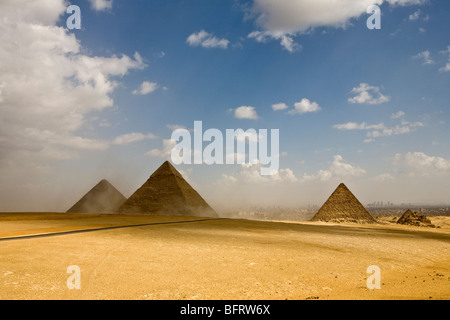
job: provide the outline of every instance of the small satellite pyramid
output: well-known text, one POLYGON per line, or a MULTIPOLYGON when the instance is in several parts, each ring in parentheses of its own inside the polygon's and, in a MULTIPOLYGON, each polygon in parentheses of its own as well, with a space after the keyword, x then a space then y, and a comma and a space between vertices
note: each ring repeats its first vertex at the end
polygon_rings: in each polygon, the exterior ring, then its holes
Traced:
POLYGON ((178 171, 171 165, 169 161, 166 161, 157 169, 143 185, 132 194, 129 198, 116 212, 122 214, 145 214, 156 215, 187 216, 218 217, 217 213, 213 210, 203 198, 189 185, 178 171))
POLYGON ((372 223, 376 223, 376 221, 359 201, 346 186, 345 184, 341 183, 332 194, 311 220, 312 221, 341 222, 372 223))
POLYGON ((398 219, 397 224, 409 225, 418 226, 422 226, 435 227, 428 218, 424 215, 417 214, 417 213, 409 209, 398 219))
POLYGON ((67 213, 113 213, 127 200, 111 183, 104 179, 103 179, 67 211, 67 213))

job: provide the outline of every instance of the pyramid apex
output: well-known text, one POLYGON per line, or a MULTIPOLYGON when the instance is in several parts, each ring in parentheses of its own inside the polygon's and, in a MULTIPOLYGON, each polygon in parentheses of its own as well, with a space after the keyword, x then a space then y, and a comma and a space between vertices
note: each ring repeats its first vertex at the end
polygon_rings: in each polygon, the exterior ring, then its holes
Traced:
POLYGON ((181 177, 183 177, 169 161, 165 161, 151 176, 152 177, 159 175, 175 175, 181 177))
POLYGON ((312 219, 314 221, 348 222, 363 222, 374 223, 375 219, 370 214, 353 194, 344 183, 340 183, 338 187, 334 191, 312 219))
POLYGON ((91 189, 76 203, 66 212, 71 213, 111 213, 117 210, 127 199, 106 179, 102 179, 91 189))
POLYGON ((150 177, 140 188, 136 190, 120 208, 115 213, 162 215, 185 216, 219 217, 217 214, 199 194, 186 181, 178 171, 173 166, 169 161, 165 161, 150 177))

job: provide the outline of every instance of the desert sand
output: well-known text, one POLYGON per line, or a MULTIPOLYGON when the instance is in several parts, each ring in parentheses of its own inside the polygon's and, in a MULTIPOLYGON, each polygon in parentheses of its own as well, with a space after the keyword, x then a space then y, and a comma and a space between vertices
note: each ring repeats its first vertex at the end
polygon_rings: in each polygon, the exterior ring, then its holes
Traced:
POLYGON ((387 224, 335 224, 319 222, 280 222, 221 219, 202 220, 192 217, 122 216, 118 215, 41 213, 0 214, 0 269, 0 299, 400 299, 450 299, 450 217, 430 217, 432 223, 441 228, 428 228, 387 224), (64 231, 153 223, 159 224, 30 238, 21 238, 19 236, 52 233, 64 231), (375 264, 381 269, 381 289, 368 290, 366 283, 368 277, 367 268, 375 264), (68 289, 67 280, 70 275, 66 272, 69 265, 78 265, 81 271, 81 289, 68 289))

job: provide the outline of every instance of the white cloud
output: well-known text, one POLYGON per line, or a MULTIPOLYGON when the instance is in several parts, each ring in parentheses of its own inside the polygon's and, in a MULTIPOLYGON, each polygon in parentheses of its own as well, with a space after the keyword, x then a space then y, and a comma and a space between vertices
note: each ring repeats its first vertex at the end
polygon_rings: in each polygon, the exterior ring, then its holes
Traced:
POLYGON ((378 182, 383 182, 393 180, 394 178, 395 177, 390 174, 387 173, 381 174, 372 178, 371 180, 378 182))
POLYGON ((400 110, 400 111, 397 112, 392 114, 391 117, 391 119, 397 119, 402 117, 405 116, 405 112, 404 112, 400 110))
POLYGON ((298 181, 298 178, 294 174, 292 170, 288 168, 283 169, 279 169, 277 173, 272 175, 261 175, 260 173, 262 165, 258 162, 253 164, 246 163, 240 165, 240 169, 236 174, 230 175, 223 174, 217 183, 223 183, 229 185, 256 184, 264 183, 269 184, 283 183, 288 182, 293 183, 298 181))
POLYGON ((284 103, 276 103, 278 104, 274 104, 273 103, 272 108, 274 111, 278 111, 288 109, 288 106, 284 103))
POLYGON ((248 34, 248 38, 256 40, 257 42, 264 43, 271 39, 279 40, 282 47, 291 53, 297 51, 301 50, 301 46, 293 40, 293 35, 288 33, 279 32, 261 31, 254 31, 248 34))
POLYGON ((423 16, 421 11, 420 9, 416 10, 416 11, 409 15, 409 20, 412 21, 416 21, 420 19, 420 17, 424 17, 421 19, 424 21, 429 21, 430 17, 427 13, 427 15, 423 16))
POLYGON ((319 27, 333 27, 338 28, 345 27, 351 24, 351 20, 365 14, 367 9, 371 5, 380 5, 386 2, 392 5, 414 5, 424 3, 424 0, 343 0, 337 1, 331 0, 254 0, 249 10, 250 10, 250 16, 255 18, 256 25, 260 30, 250 33, 249 37, 261 42, 265 42, 269 39, 281 40, 283 46, 289 51, 289 42, 294 43, 293 37, 307 32, 312 29, 319 27))
POLYGON ((158 88, 158 84, 154 82, 144 81, 143 82, 138 89, 134 90, 133 93, 135 95, 145 95, 149 94, 153 92, 158 88))
POLYGON ((201 46, 204 48, 216 48, 227 49, 230 41, 224 38, 222 39, 217 38, 211 34, 203 30, 199 31, 201 32, 196 33, 192 33, 186 40, 186 41, 189 45, 194 47, 197 46, 201 46))
POLYGON ((186 126, 175 124, 167 124, 166 127, 171 130, 183 129, 187 129, 186 126))
POLYGON ((310 175, 306 174, 302 177, 304 181, 310 181, 314 180, 327 181, 333 179, 339 179, 353 177, 357 177, 362 176, 366 174, 365 170, 359 167, 344 161, 342 155, 335 155, 333 161, 331 165, 328 169, 324 170, 320 170, 315 174, 310 175))
POLYGON ((235 118, 242 119, 250 119, 254 120, 258 119, 258 116, 256 111, 254 107, 250 106, 240 106, 234 110, 234 114, 235 118))
MULTIPOLYGON (((64 13, 67 8, 67 3, 61 0, 57 1, 45 0, 2 0, 0 3, 0 16, 10 21, 21 21, 27 24, 39 24, 47 26, 56 24, 58 21, 60 16, 64 13)), ((2 21, 2 24, 6 23, 8 21, 2 21)))
POLYGON ((448 45, 447 50, 441 51, 441 53, 449 55, 448 56, 448 60, 447 64, 443 67, 439 69, 439 71, 444 72, 449 72, 450 70, 450 45, 449 47, 448 45))
POLYGON ((421 10, 419 9, 410 15, 409 16, 409 20, 411 21, 415 21, 419 19, 421 12, 421 10))
POLYGON ((397 125, 393 127, 386 127, 380 130, 375 130, 367 133, 367 137, 370 138, 375 138, 387 136, 404 134, 412 132, 418 127, 422 127, 425 125, 421 122, 410 123, 408 122, 403 122, 402 125, 397 125))
MULTIPOLYGON (((350 122, 341 124, 337 124, 332 127, 339 130, 367 130, 367 139, 363 142, 373 142, 375 138, 387 136, 397 135, 409 133, 414 131, 418 127, 422 127, 425 125, 421 122, 416 122, 412 123, 404 120, 400 123, 392 127, 388 127, 383 123, 369 125, 365 122, 360 123, 350 122)), ((392 115, 391 118, 396 119, 402 116, 402 111, 392 115), (396 116, 397 118, 393 117, 396 116)))
POLYGON ((427 50, 420 53, 413 57, 415 59, 423 59, 423 63, 426 64, 432 64, 435 62, 431 59, 431 55, 429 50, 427 50))
POLYGON ((0 101, 0 159, 12 161, 18 158, 33 158, 36 162, 41 161, 67 159, 78 157, 81 150, 105 150, 111 142, 81 136, 82 128, 89 123, 88 116, 95 112, 99 112, 114 105, 112 94, 118 85, 118 78, 125 76, 132 69, 142 69, 146 66, 137 52, 132 58, 126 55, 107 57, 86 55, 80 43, 74 34, 61 27, 56 26, 60 16, 65 15, 66 2, 62 0, 28 0, 10 1, 0 1, 0 71, 1 96, 0 101))
POLYGON ((170 158, 172 149, 177 145, 177 141, 170 139, 165 139, 162 141, 163 145, 161 149, 153 149, 146 153, 147 156, 152 157, 170 158))
POLYGON ((450 172, 450 159, 446 159, 441 157, 434 156, 430 156, 422 152, 409 152, 404 155, 398 153, 394 156, 394 165, 404 170, 407 175, 414 176, 427 176, 447 174, 450 172))
POLYGON ((450 70, 450 62, 448 62, 445 66, 439 69, 440 71, 445 72, 449 72, 450 70))
POLYGON ((111 125, 106 119, 102 119, 99 123, 99 126, 102 127, 111 127, 111 125))
POLYGON ((89 0, 89 1, 91 4, 92 8, 98 11, 104 11, 112 9, 113 1, 114 0, 89 0))
POLYGON ((122 145, 126 145, 135 142, 141 141, 147 139, 154 139, 158 138, 154 135, 150 133, 146 134, 140 133, 129 133, 117 137, 113 140, 113 144, 122 145))
POLYGON ((350 103, 365 104, 379 104, 384 103, 390 101, 390 97, 383 95, 380 91, 379 87, 371 86, 365 83, 361 83, 359 87, 353 88, 351 92, 357 95, 352 98, 347 99, 350 103))
POLYGON ((350 122, 346 122, 348 123, 334 125, 333 127, 339 130, 361 130, 380 129, 384 129, 385 127, 383 123, 378 124, 374 125, 368 125, 368 124, 364 122, 360 123, 350 122))
POLYGON ((288 113, 291 114, 301 114, 313 112, 317 112, 321 110, 321 108, 316 102, 312 102, 308 99, 304 98, 301 101, 294 104, 294 109, 289 111, 288 113))

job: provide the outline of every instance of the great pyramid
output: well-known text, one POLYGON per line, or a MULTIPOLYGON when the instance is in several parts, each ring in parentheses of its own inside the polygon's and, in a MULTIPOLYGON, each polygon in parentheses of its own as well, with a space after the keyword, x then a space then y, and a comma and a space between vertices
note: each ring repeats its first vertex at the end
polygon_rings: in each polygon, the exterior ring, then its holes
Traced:
POLYGON ((184 216, 218 217, 217 213, 213 210, 203 198, 189 185, 178 171, 171 165, 168 160, 159 167, 141 187, 132 194, 129 198, 116 212, 122 214, 140 214, 161 215, 184 216))
POLYGON ((127 200, 111 183, 104 179, 103 179, 67 211, 67 213, 113 213, 127 200))
POLYGON ((418 226, 435 227, 428 218, 424 215, 417 214, 417 213, 409 209, 398 219, 397 224, 409 225, 418 226))
POLYGON ((370 223, 376 223, 376 221, 360 202, 346 186, 345 184, 341 183, 332 194, 311 220, 312 221, 341 222, 370 223))

